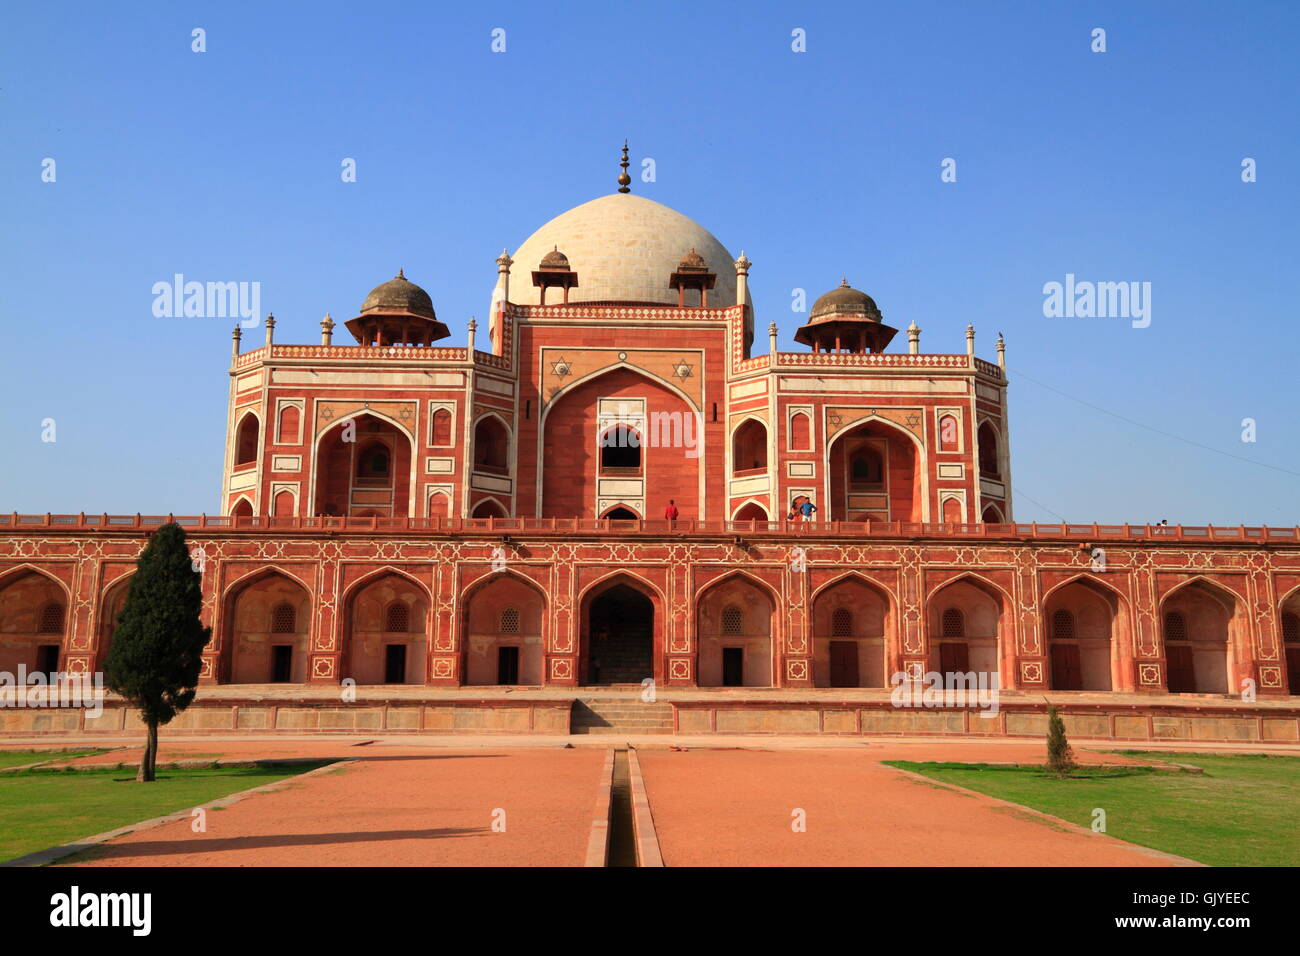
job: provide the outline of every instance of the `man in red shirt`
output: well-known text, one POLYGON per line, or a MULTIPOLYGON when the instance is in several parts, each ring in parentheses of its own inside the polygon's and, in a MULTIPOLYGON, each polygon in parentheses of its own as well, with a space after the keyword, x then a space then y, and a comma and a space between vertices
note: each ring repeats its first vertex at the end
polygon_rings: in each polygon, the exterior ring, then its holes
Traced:
POLYGON ((678 509, 675 505, 674 500, 670 500, 667 507, 665 510, 665 519, 671 522, 675 522, 679 515, 678 509))

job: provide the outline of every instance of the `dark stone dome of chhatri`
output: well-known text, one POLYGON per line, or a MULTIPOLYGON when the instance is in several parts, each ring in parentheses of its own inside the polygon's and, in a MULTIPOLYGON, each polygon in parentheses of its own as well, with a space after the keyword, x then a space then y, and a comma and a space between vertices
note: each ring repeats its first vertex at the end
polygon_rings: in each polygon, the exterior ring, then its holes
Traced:
POLYGON ((433 320, 436 316, 431 299, 427 292, 405 278, 400 268, 396 277, 374 288, 367 296, 360 310, 362 315, 375 312, 382 313, 409 314, 433 320))
POLYGON ((539 267, 541 269, 564 271, 570 271, 570 264, 565 254, 559 251, 557 247, 545 255, 540 262, 539 267))
POLYGON ((810 320, 815 320, 823 316, 838 315, 860 317, 881 322, 881 313, 873 299, 867 294, 848 285, 847 280, 843 279, 840 286, 822 295, 814 302, 810 315, 810 320))

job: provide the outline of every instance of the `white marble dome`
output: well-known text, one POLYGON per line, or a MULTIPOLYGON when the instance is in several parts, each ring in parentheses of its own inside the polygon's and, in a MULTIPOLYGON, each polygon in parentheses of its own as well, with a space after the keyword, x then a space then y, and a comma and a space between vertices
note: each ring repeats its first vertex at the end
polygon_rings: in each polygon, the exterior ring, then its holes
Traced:
MULTIPOLYGON (((669 278, 692 248, 706 260, 710 271, 717 274, 715 287, 707 294, 710 307, 736 305, 735 258, 704 226, 668 207, 638 195, 613 193, 574 207, 541 226, 512 255, 514 263, 511 269, 509 300, 515 304, 539 305, 541 290, 532 284, 532 274, 546 254, 557 248, 565 255, 578 278, 578 286, 570 290, 569 302, 617 301, 678 305, 678 291, 669 287, 669 278)), ((557 289, 548 292, 548 305, 558 304, 562 298, 557 289)))

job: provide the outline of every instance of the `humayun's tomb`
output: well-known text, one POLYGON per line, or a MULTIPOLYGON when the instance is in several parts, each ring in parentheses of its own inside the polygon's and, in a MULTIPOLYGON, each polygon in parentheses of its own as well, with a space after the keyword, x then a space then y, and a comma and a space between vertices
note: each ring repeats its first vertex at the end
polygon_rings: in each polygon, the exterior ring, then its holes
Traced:
MULTIPOLYGON (((1300 740, 1300 544, 1300 528, 1021 524, 1014 521, 1004 342, 991 362, 977 357, 974 328, 940 330, 956 348, 925 353, 914 321, 899 336, 870 296, 844 281, 816 299, 794 338, 806 351, 778 352, 775 323, 759 334, 747 284, 750 267, 694 220, 627 190, 626 155, 620 190, 565 211, 499 259, 486 321, 469 323, 467 347, 451 347, 429 295, 401 273, 370 291, 336 343, 336 323, 326 315, 319 345, 278 344, 268 316, 263 346, 245 352, 234 330, 220 516, 179 517, 203 571, 204 618, 213 628, 197 702, 171 725, 187 731, 646 731, 838 733, 1041 733, 1046 700, 1059 704, 1073 734, 1117 739, 1300 740), (996 672, 1002 691, 998 715, 984 720, 970 708, 896 708, 889 697, 896 674, 918 681, 929 672, 996 672), (641 702, 644 679, 654 678, 655 702, 641 702)), ((99 670, 145 539, 167 516, 0 515, 0 671, 99 670)), ((110 704, 98 718, 78 710, 0 710, 6 732, 119 732, 140 726, 122 706, 110 704)))

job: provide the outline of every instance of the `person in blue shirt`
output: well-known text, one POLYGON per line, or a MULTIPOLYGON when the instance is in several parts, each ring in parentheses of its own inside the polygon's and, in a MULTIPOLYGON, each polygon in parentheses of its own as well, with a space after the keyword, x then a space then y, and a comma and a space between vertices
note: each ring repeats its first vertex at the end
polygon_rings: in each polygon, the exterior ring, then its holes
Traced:
POLYGON ((808 522, 812 520, 812 515, 817 511, 817 507, 809 500, 805 500, 800 506, 800 511, 803 521, 808 522))

